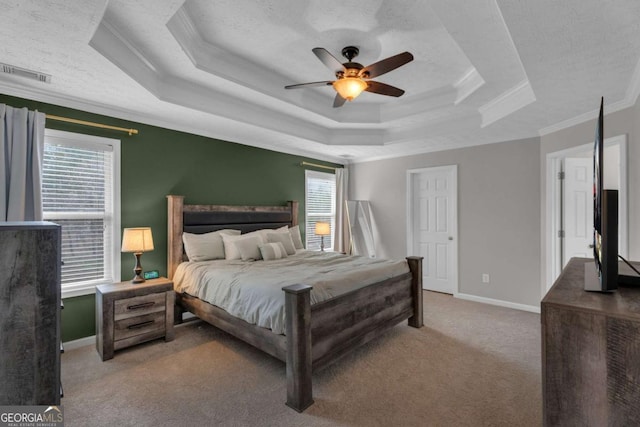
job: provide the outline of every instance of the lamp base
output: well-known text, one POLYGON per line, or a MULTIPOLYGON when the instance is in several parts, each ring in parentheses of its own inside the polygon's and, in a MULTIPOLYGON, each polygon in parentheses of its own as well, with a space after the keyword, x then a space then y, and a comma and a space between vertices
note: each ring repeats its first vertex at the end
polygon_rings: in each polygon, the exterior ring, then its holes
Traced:
POLYGON ((134 271, 135 275, 133 279, 132 278, 131 283, 136 284, 145 282, 145 279, 141 276, 142 270, 140 259, 142 253, 134 253, 134 255, 136 259, 136 264, 133 271, 134 271))
POLYGON ((146 281, 142 276, 136 274, 136 275, 131 281, 131 283, 135 284, 142 283, 146 281))

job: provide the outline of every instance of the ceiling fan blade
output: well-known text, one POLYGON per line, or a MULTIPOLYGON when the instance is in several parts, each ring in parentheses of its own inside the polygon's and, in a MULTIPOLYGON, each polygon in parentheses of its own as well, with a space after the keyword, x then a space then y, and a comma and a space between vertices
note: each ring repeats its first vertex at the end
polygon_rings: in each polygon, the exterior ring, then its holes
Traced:
POLYGON ((339 95, 341 94, 336 93, 336 95, 334 99, 333 108, 337 108, 342 106, 345 104, 346 100, 346 99, 341 96, 339 95))
POLYGON ((317 47, 312 49, 313 52, 320 60, 326 66, 335 73, 343 71, 344 73, 345 69, 341 62, 337 59, 325 49, 317 47))
POLYGON ((414 58, 412 54, 408 52, 404 52, 387 58, 365 67, 359 72, 359 76, 366 78, 374 78, 393 70, 413 60, 414 58))
POLYGON ((367 81, 367 88, 364 90, 373 93, 390 96, 399 97, 403 95, 405 91, 396 87, 387 84, 374 81, 367 81))
POLYGON ((312 82, 306 83, 296 84, 285 86, 285 89, 296 89, 301 88, 312 87, 325 86, 332 85, 333 81, 321 81, 317 82, 312 82))

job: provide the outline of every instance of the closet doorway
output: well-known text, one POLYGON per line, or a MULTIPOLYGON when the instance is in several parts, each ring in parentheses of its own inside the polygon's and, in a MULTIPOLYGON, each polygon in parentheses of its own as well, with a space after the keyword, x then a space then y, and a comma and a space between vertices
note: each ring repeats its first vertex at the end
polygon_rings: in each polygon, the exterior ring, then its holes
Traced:
MULTIPOLYGON (((576 147, 548 154, 546 179, 547 183, 546 196, 547 201, 546 224, 546 276, 541 295, 545 295, 571 257, 592 257, 593 229, 593 142, 576 147)), ((626 258, 628 241, 627 226, 627 174, 626 161, 627 157, 626 134, 605 139, 603 178, 604 189, 617 189, 619 193, 619 253, 626 258)))

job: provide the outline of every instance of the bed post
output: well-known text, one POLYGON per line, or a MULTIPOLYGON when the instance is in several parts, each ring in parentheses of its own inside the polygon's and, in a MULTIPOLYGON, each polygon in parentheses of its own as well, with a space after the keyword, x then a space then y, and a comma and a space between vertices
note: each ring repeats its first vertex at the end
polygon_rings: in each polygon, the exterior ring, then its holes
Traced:
POLYGON ((423 288, 422 279, 423 275, 422 270, 422 265, 423 257, 413 256, 406 257, 412 276, 411 286, 413 313, 414 312, 413 316, 408 319, 409 326, 419 328, 423 326, 423 288))
MULTIPOLYGON (((184 196, 172 195, 167 195, 167 212, 168 216, 167 221, 167 276, 171 281, 173 277, 176 269, 182 260, 183 246, 182 240, 184 196)), ((181 298, 180 294, 176 293, 174 307, 174 324, 180 324, 183 320, 183 310, 180 302, 181 298)))
POLYGON ((184 196, 172 195, 167 195, 168 210, 167 249, 167 278, 172 279, 176 269, 182 260, 183 247, 182 244, 183 217, 184 196))
POLYGON ((286 404, 300 413, 314 403, 312 396, 312 354, 311 331, 311 311, 310 296, 311 286, 303 285, 293 285, 281 288, 285 293, 286 339, 286 357, 287 399, 286 404))
POLYGON ((298 225, 298 214, 299 202, 297 201, 288 201, 288 205, 291 211, 291 226, 294 227, 294 226, 298 225))

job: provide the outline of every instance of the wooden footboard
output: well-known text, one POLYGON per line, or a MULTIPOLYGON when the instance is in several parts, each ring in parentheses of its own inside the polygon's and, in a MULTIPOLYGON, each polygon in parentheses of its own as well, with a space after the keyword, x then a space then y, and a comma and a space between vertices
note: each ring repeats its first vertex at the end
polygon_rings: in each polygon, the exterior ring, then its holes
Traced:
POLYGON ((310 301, 310 293, 313 287, 302 285, 283 287, 286 294, 286 326, 287 348, 286 356, 287 370, 287 405, 300 412, 304 410, 313 403, 311 370, 317 370, 333 362, 355 348, 373 339, 405 319, 409 319, 409 325, 418 328, 423 326, 422 273, 422 257, 408 257, 410 272, 404 275, 361 288, 351 292, 311 306, 310 301))

